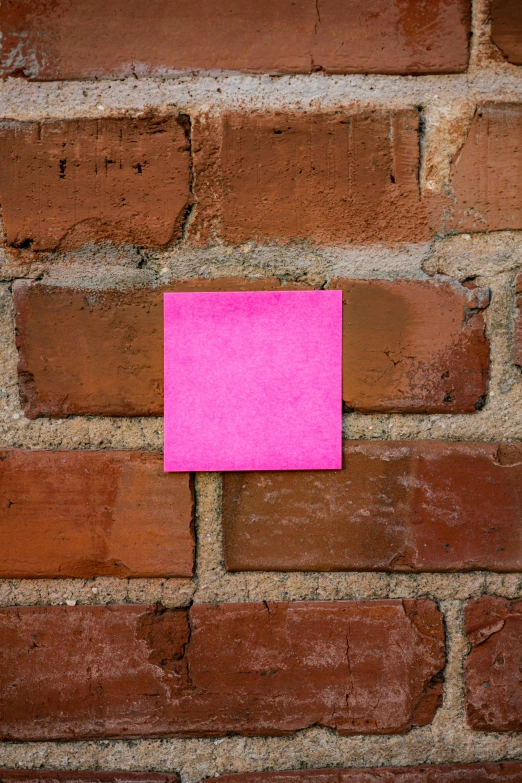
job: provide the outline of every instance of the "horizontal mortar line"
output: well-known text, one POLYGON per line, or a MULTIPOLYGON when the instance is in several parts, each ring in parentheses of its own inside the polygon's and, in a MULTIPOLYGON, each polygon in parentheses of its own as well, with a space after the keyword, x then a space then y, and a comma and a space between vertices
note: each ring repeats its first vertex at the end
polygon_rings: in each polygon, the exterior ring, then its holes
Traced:
MULTIPOLYGON (((252 761, 259 759, 258 763, 250 764, 248 769, 265 771, 293 769, 291 762, 281 761, 267 768, 262 749, 267 745, 273 745, 275 750, 281 746, 300 744, 305 733, 310 732, 331 737, 348 748, 362 744, 379 751, 379 766, 415 766, 423 762, 431 765, 457 763, 477 763, 489 761, 516 760, 517 756, 506 752, 506 743, 512 739, 520 747, 520 734, 515 732, 474 732, 461 721, 455 721, 451 728, 460 730, 461 734, 473 741, 475 751, 471 757, 465 746, 462 753, 457 752, 449 738, 447 748, 443 745, 428 761, 420 762, 415 742, 420 734, 432 734, 428 727, 421 727, 403 735, 396 735, 406 747, 399 761, 390 747, 390 759, 385 759, 385 746, 381 744, 395 735, 364 735, 340 736, 328 729, 312 727, 283 737, 271 736, 242 737, 235 735, 219 738, 219 745, 224 749, 241 743, 242 751, 246 743, 253 755, 252 761), (261 742, 261 747, 256 754, 254 746, 261 742), (446 752, 451 747, 452 753, 446 752)), ((34 752, 40 749, 44 752, 61 751, 62 759, 34 759, 29 755, 27 769, 89 770, 91 750, 95 748, 107 753, 112 748, 117 749, 133 748, 153 754, 150 758, 157 760, 158 742, 166 749, 208 747, 216 745, 216 738, 166 738, 71 740, 62 741, 6 742, 0 748, 0 760, 12 758, 15 753, 23 760, 25 752, 34 752), (86 760, 67 757, 82 751, 86 753, 86 760)), ((327 762, 317 765, 310 757, 308 765, 299 769, 346 768, 362 768, 376 766, 371 760, 354 762, 348 759, 340 763, 338 754, 344 750, 338 747, 321 752, 321 760, 327 762)), ((139 761, 128 760, 118 766, 119 771, 182 771, 186 763, 179 759, 170 763, 164 761, 151 769, 141 754, 139 761)), ((114 771, 114 762, 97 757, 95 763, 96 771, 114 771)), ((212 764, 215 775, 228 774, 212 764)), ((446 723, 448 736, 450 727, 446 723)))
MULTIPOLYGON (((165 600, 184 597, 184 603, 177 606, 183 608, 190 604, 222 603, 259 603, 259 598, 243 598, 245 581, 263 581, 265 593, 268 590, 285 592, 284 602, 312 601, 367 600, 375 598, 375 589, 381 587, 384 593, 376 599, 400 600, 399 591, 410 594, 414 589, 422 590, 422 596, 430 596, 439 601, 450 600, 462 604, 471 596, 500 593, 504 596, 519 597, 522 593, 522 571, 505 572, 480 570, 462 571, 415 571, 409 572, 375 571, 298 571, 291 569, 280 571, 253 571, 229 572, 222 570, 217 578, 215 569, 201 571, 193 578, 159 577, 128 577, 124 578, 97 576, 90 578, 59 578, 55 577, 23 578, 0 578, 0 589, 8 589, 12 597, 30 588, 42 590, 49 589, 62 591, 62 595, 38 596, 29 605, 62 605, 68 600, 77 600, 89 605, 121 604, 122 600, 139 605, 147 605, 160 593, 165 600), (335 590, 349 589, 355 597, 301 597, 304 587, 313 591, 331 586, 331 580, 335 580, 335 590), (197 595, 198 584, 212 575, 212 589, 218 597, 212 602, 197 595), (70 590, 90 590, 94 586, 104 590, 105 596, 83 594, 63 595, 70 590), (294 597, 292 586, 287 581, 290 577, 299 579, 300 585, 294 597), (129 594, 139 587, 145 594, 142 599, 129 594), (518 585, 509 587, 503 583, 507 580, 518 580, 518 585), (451 588, 463 590, 458 596, 448 595, 451 588), (440 579, 448 580, 452 585, 440 586, 440 579), (172 593, 165 594, 165 589, 172 589, 172 593), (360 583, 354 587, 354 578, 360 583)), ((271 601, 284 600, 270 597, 271 601)), ((215 543, 213 549, 222 547, 215 543)))
POLYGON ((458 100, 466 102, 489 100, 497 102, 505 100, 522 100, 522 69, 516 71, 501 69, 453 75, 409 76, 358 75, 335 76, 315 75, 269 76, 265 75, 231 74, 182 76, 165 79, 149 77, 111 80, 51 82, 28 82, 17 79, 8 79, 0 84, 0 116, 6 118, 103 116, 110 112, 141 111, 148 108, 175 111, 182 108, 191 111, 213 109, 217 111, 229 109, 239 110, 308 108, 319 109, 338 108, 343 105, 410 106, 437 107, 458 100))
MULTIPOLYGON (((518 435, 506 437, 504 421, 498 421, 499 432, 492 431, 494 423, 488 423, 488 435, 478 433, 476 437, 466 438, 465 425, 455 426, 451 432, 451 416, 467 414, 432 414, 437 419, 431 419, 428 415, 419 423, 424 424, 441 425, 441 416, 448 416, 448 422, 442 421, 448 429, 442 433, 433 434, 428 431, 419 434, 417 429, 419 421, 411 422, 412 431, 399 434, 391 432, 382 433, 382 436, 368 434, 351 437, 343 435, 343 442, 365 443, 378 442, 401 442, 408 443, 424 441, 438 441, 450 443, 493 443, 502 442, 517 443, 522 441, 522 425, 518 435)), ((103 445, 88 445, 77 443, 65 446, 48 446, 36 445, 30 437, 26 437, 25 444, 20 436, 21 432, 17 429, 13 434, 13 441, 0 436, 0 449, 11 449, 62 451, 90 450, 95 451, 140 451, 155 452, 162 451, 161 444, 149 443, 137 446, 133 443, 123 446, 124 439, 119 431, 112 433, 105 431, 103 445), (111 440, 118 441, 113 446, 106 443, 111 440), (11 445, 15 440, 17 445, 11 445)), ((377 413, 364 415, 369 420, 388 420, 392 417, 401 417, 401 423, 412 414, 392 414, 377 413)), ((54 429, 47 434, 49 438, 59 436, 66 437, 69 429, 56 424, 54 429)), ((14 428, 12 417, 0 417, 0 421, 14 428)), ((469 414, 472 418, 466 425, 474 420, 478 424, 477 419, 481 414, 469 414)), ((128 437, 132 442, 135 432, 131 432, 128 437)), ((25 425, 23 432, 27 433, 30 425, 25 425)), ((73 422, 82 421, 82 417, 76 417, 73 422)), ((96 422, 99 426, 106 422, 102 421, 96 422)), ((72 429, 72 433, 76 434, 78 430, 72 429)), ((122 424, 130 422, 122 419, 122 424)), ((50 421, 39 419, 31 421, 50 421)), ((91 423, 96 421, 90 418, 91 423)))
MULTIPOLYGON (((145 266, 140 268, 115 261, 98 268, 95 264, 98 258, 106 258, 107 253, 120 252, 117 247, 89 246, 89 259, 84 259, 84 249, 67 253, 59 251, 37 253, 26 263, 46 272, 44 277, 38 276, 37 281, 51 287, 106 291, 125 287, 126 291, 173 286, 180 280, 220 280, 240 277, 246 280, 260 281, 273 277, 278 278, 282 286, 298 284, 318 289, 338 278, 353 280, 394 280, 431 281, 439 279, 457 282, 467 276, 466 270, 476 271, 476 260, 470 260, 459 268, 459 274, 452 274, 450 270, 431 274, 424 270, 437 248, 452 237, 437 239, 437 245, 426 243, 394 247, 374 246, 300 246, 284 247, 272 245, 256 246, 242 250, 240 246, 226 248, 218 246, 201 249, 179 246, 148 251, 149 257, 145 266)), ((21 281, 35 281, 35 275, 21 276, 15 262, 9 258, 10 248, 0 246, 0 272, 3 276, 0 286, 21 281)), ((506 267, 486 272, 488 280, 480 285, 491 286, 495 277, 508 273, 514 276, 522 270, 522 262, 515 258, 506 267)), ((474 233, 472 239, 494 234, 501 242, 503 233, 509 233, 509 239, 522 242, 522 230, 474 233)), ((127 256, 130 261, 135 255, 130 249, 127 256)), ((121 252, 124 263, 126 251, 125 247, 121 252)))
MULTIPOLYGON (((281 281, 281 286, 298 284, 318 289, 337 278, 349 280, 411 280, 424 282, 442 280, 457 283, 466 276, 466 269, 474 269, 477 264, 471 259, 456 276, 449 271, 430 274, 422 267, 432 259, 428 247, 421 245, 416 248, 410 246, 397 250, 372 246, 348 248, 305 247, 300 250, 274 247, 258 248, 243 254, 237 246, 231 254, 219 248, 199 251, 180 247, 151 252, 149 265, 141 268, 114 263, 99 270, 93 267, 98 255, 86 261, 73 251, 66 262, 63 252, 47 253, 42 258, 36 254, 27 264, 45 266, 45 277, 20 276, 15 266, 12 276, 8 276, 10 261, 8 249, 0 248, 0 270, 4 276, 0 285, 24 281, 42 283, 50 287, 106 291, 125 286, 125 291, 174 286, 181 280, 220 280, 240 277, 245 280, 260 281, 274 277, 281 281), (306 274, 314 275, 312 282, 307 279, 306 274), (167 271, 157 268, 167 264, 167 271), (85 275, 87 269, 92 273, 92 277, 85 275)), ((522 264, 515 260, 506 268, 489 271, 484 277, 492 278, 508 273, 516 276, 522 269, 522 264)), ((516 240, 522 243, 522 231, 513 231, 516 240)), ((101 257, 106 254, 101 247, 96 253, 101 257)), ((485 287, 491 286, 490 281, 479 284, 485 287)))

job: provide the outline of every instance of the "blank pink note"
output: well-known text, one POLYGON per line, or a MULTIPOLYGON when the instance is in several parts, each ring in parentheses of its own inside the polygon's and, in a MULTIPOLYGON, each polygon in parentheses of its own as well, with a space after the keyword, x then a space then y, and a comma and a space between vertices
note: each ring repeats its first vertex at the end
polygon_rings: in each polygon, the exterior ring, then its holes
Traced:
POLYGON ((342 463, 342 291, 300 291, 168 293, 164 295, 165 377, 165 471, 221 471, 341 469, 342 463))

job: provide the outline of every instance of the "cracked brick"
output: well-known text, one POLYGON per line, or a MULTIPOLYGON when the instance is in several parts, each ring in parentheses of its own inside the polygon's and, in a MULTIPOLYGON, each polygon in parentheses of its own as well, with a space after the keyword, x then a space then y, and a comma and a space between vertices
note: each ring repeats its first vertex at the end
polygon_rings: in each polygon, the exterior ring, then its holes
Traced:
POLYGON ((308 73, 315 68, 331 73, 447 73, 464 71, 467 67, 470 24, 470 0, 430 0, 429 4, 408 0, 318 0, 266 0, 262 3, 228 0, 225 4, 207 0, 167 4, 162 0, 149 0, 146 7, 138 0, 84 0, 81 4, 65 0, 12 0, 3 12, 3 45, 0 74, 20 76, 36 80, 76 79, 110 76, 168 76, 182 70, 223 70, 280 73, 308 73))
POLYGON ((16 607, 0 610, 2 653, 0 660, 0 737, 4 740, 29 740, 161 736, 285 735, 312 725, 323 725, 345 735, 402 733, 431 721, 441 701, 442 685, 439 675, 445 660, 442 616, 432 600, 404 600, 193 605, 188 611, 136 606, 16 607), (346 656, 348 634, 351 659, 346 656))

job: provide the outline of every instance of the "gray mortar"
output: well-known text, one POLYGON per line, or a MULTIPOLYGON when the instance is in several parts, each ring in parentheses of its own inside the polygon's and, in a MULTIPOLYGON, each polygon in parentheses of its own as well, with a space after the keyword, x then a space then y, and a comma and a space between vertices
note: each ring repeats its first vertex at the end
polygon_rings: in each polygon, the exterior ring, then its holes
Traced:
MULTIPOLYGON (((314 727, 283 738, 244 738, 0 744, 0 767, 112 770, 171 770, 180 772, 183 783, 194 783, 210 775, 261 770, 522 759, 522 735, 472 732, 465 724, 462 667, 469 648, 462 632, 462 612, 466 598, 487 594, 522 598, 522 574, 470 574, 274 573, 227 574, 223 564, 221 524, 221 479, 217 473, 196 476, 197 571, 194 579, 0 580, 0 605, 124 603, 162 603, 173 607, 198 602, 271 600, 433 597, 445 615, 448 645, 443 704, 432 724, 400 736, 340 737, 331 731, 314 727)), ((441 273, 460 281, 474 277, 477 284, 491 287, 492 302, 485 314, 492 360, 488 399, 483 410, 472 415, 375 415, 349 414, 344 417, 344 438, 366 439, 522 440, 522 372, 511 364, 515 274, 522 269, 522 231, 437 238, 432 243, 392 249, 379 247, 316 248, 305 243, 288 247, 220 246, 198 250, 175 247, 153 253, 133 248, 92 247, 65 256, 58 253, 15 258, 0 246, 0 440, 0 447, 162 449, 162 419, 75 417, 64 420, 26 420, 20 407, 16 372, 11 281, 17 278, 40 278, 53 285, 106 288, 166 284, 177 277, 277 276, 284 282, 300 281, 319 287, 335 276, 423 279, 441 273)), ((222 113, 229 110, 312 110, 421 107, 424 115, 420 176, 421 191, 442 191, 448 184, 450 161, 463 144, 477 103, 522 100, 522 69, 507 64, 489 42, 488 0, 474 0, 470 69, 462 75, 419 77, 314 75, 281 77, 222 74, 38 84, 11 78, 0 84, 0 117, 19 120, 136 115, 148 110, 222 113)))

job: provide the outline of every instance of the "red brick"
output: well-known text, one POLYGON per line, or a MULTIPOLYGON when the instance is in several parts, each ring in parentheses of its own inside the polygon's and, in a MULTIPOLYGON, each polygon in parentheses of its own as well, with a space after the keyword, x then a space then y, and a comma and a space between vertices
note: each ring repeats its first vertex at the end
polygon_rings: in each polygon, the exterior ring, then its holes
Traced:
POLYGON ((223 479, 223 520, 226 565, 229 570, 267 570, 336 571, 349 570, 414 571, 447 571, 484 570, 517 571, 522 569, 522 444, 454 443, 432 441, 344 442, 344 466, 342 471, 274 472, 226 473, 223 479))
POLYGON ((492 231, 522 228, 522 194, 520 188, 522 173, 522 104, 487 104, 478 108, 475 114, 465 144, 452 162, 450 186, 453 198, 453 214, 449 222, 449 227, 461 231, 492 231))
POLYGON ((431 237, 426 205, 421 201, 419 187, 419 113, 413 109, 389 112, 378 110, 353 113, 246 114, 230 113, 220 119, 195 122, 193 136, 197 182, 198 208, 192 231, 201 241, 217 238, 236 245, 252 239, 259 242, 309 239, 323 244, 420 242, 431 237))
MULTIPOLYGON (((14 287, 21 400, 27 417, 79 415, 163 415, 163 384, 162 297, 166 288, 126 290, 82 290, 19 282, 14 287)), ((344 341, 344 391, 347 404, 362 411, 449 412, 469 412, 480 406, 486 392, 489 355, 482 314, 475 311, 487 305, 487 289, 468 290, 451 281, 334 281, 345 290, 344 341)), ((177 281, 167 288, 174 291, 271 289, 280 286, 276 278, 250 281, 224 278, 177 281)))
POLYGON ((481 309, 487 306, 490 297, 486 288, 470 290, 452 281, 436 278, 428 281, 396 280, 332 280, 328 288, 343 289, 343 399, 349 407, 366 412, 471 412, 481 406, 486 395, 489 364, 489 349, 481 309))
POLYGON ((0 453, 0 578, 49 578, 72 577, 91 578, 99 576, 143 577, 192 576, 194 545, 192 526, 193 506, 192 492, 188 473, 167 474, 163 472, 162 455, 144 452, 100 451, 42 451, 4 450, 0 453))
POLYGON ((517 310, 515 324, 515 329, 513 349, 513 362, 522 368, 522 273, 517 276, 515 283, 517 310))
POLYGON ((518 65, 522 65, 522 6, 518 0, 492 0, 490 13, 491 17, 491 35, 493 43, 498 47, 508 62, 518 65))
POLYGON ((190 610, 171 610, 144 606, 13 607, 0 610, 0 736, 2 740, 30 740, 149 736, 285 735, 310 725, 323 725, 344 734, 397 733, 432 721, 443 691, 438 675, 445 662, 442 616, 430 599, 397 601, 258 603, 210 605, 193 605, 190 610))
POLYGON ((432 0, 429 4, 413 0, 320 0, 267 0, 261 3, 250 0, 228 0, 218 3, 213 0, 167 3, 162 0, 149 0, 145 7, 139 0, 84 0, 80 4, 67 0, 11 0, 3 13, 4 51, 0 66, 0 75, 18 75, 39 80, 72 79, 135 74, 165 76, 180 70, 235 70, 251 72, 302 73, 318 70, 334 73, 443 73, 464 71, 467 67, 470 20, 470 0, 432 0))
POLYGON ((246 774, 228 775, 208 779, 208 783, 262 783, 522 783, 522 762, 502 762, 496 763, 426 765, 407 767, 387 767, 356 769, 299 770, 276 772, 263 772, 246 774))
POLYGON ((472 647, 466 662, 466 709, 468 721, 473 729, 484 731, 522 731, 522 690, 520 686, 522 666, 522 600, 512 601, 499 597, 485 596, 468 602, 465 615, 465 629, 472 647))
POLYGON ((180 115, 167 118, 58 120, 37 122, 0 122, 0 153, 2 160, 2 175, 0 179, 0 201, 9 245, 30 246, 34 250, 70 249, 86 242, 103 241, 138 244, 149 247, 163 246, 180 237, 184 221, 192 200, 190 188, 191 176, 190 148, 187 131, 188 118, 180 115))
POLYGON ((165 291, 199 291, 254 290, 280 287, 276 277, 260 281, 235 278, 179 280, 167 288, 104 291, 56 287, 22 282, 15 284, 17 343, 19 350, 19 370, 20 392, 26 416, 33 418, 44 415, 61 417, 73 414, 128 416, 163 416, 163 295, 165 291))
POLYGON ((179 776, 175 773, 127 772, 74 771, 66 771, 35 769, 26 770, 16 769, 0 769, 0 783, 106 783, 179 783, 179 776))

